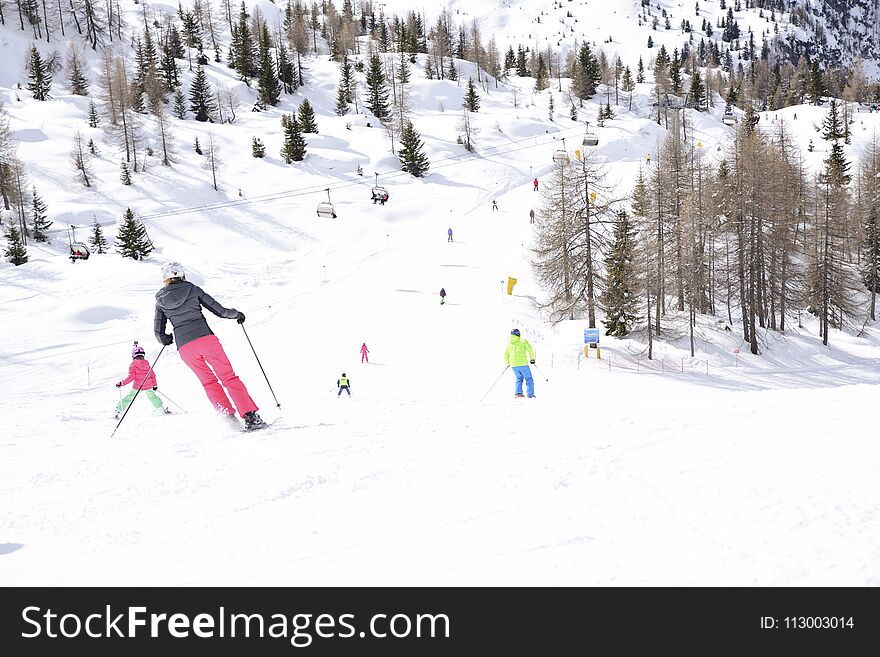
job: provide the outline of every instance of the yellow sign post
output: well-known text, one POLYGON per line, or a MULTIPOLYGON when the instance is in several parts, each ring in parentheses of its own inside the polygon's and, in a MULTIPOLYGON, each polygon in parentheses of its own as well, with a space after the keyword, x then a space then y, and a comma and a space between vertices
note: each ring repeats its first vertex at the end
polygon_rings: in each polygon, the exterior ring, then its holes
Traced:
POLYGON ((508 295, 512 295, 513 289, 517 282, 517 278, 509 277, 507 279, 507 284, 506 291, 508 295))

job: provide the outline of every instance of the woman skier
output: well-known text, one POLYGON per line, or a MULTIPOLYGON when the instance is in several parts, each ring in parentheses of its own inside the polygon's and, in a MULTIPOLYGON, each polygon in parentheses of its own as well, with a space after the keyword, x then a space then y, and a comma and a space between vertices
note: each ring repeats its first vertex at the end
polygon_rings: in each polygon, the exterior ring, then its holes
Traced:
POLYGON ((184 268, 177 262, 168 262, 162 268, 164 287, 157 292, 154 322, 154 330, 157 340, 166 346, 176 342, 180 356, 200 380, 208 397, 215 409, 238 424, 234 417, 235 413, 226 393, 230 395, 236 408, 245 421, 245 429, 249 431, 263 428, 267 426, 257 413, 258 408, 250 396, 244 384, 235 373, 221 344, 208 325, 201 310, 202 306, 221 318, 235 319, 242 325, 246 316, 238 310, 225 308, 199 287, 185 280, 184 268), (173 328, 173 336, 164 332, 169 321, 173 328))

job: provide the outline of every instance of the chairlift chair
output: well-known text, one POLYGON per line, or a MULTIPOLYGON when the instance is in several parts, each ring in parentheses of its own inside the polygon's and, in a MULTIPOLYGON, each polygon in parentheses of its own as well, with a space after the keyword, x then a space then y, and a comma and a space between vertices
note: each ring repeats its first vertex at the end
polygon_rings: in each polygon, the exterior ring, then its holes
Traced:
POLYGON ((389 196, 387 189, 379 186, 375 186, 371 189, 373 197, 386 198, 386 201, 389 196))
POLYGON ((90 256, 90 251, 84 243, 80 242, 70 242, 70 256, 71 261, 80 260, 87 260, 90 256))
POLYGON ((317 213, 318 217, 323 218, 337 218, 333 204, 330 201, 330 188, 325 189, 328 196, 328 201, 319 203, 317 209, 317 213))
POLYGON ((317 213, 318 217, 325 218, 336 218, 337 216, 335 212, 333 204, 329 202, 320 202, 317 208, 317 213))
POLYGON ((566 151, 562 149, 559 149, 554 152, 553 157, 553 163, 563 165, 569 163, 569 157, 566 151))
POLYGON ((722 124, 729 126, 735 125, 736 119, 733 114, 724 114, 722 118, 722 124))
POLYGON ((597 135, 592 133, 586 133, 582 141, 582 145, 587 146, 593 147, 598 145, 599 140, 597 135))

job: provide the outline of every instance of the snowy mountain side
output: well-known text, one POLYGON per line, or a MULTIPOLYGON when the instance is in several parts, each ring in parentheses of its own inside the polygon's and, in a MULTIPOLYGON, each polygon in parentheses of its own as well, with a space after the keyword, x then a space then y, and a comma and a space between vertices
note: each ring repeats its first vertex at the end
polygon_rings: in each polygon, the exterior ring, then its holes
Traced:
MULTIPOLYGON (((878 447, 866 427, 875 426, 880 343, 863 281, 850 296, 832 288, 823 346, 811 268, 820 234, 836 242, 838 227, 852 243, 824 251, 856 282, 870 251, 857 237, 870 200, 863 181, 880 115, 840 103, 848 135, 824 140, 832 99, 759 112, 724 102, 730 80, 719 76, 703 107, 657 106, 654 53, 676 48, 675 31, 638 25, 639 3, 502 3, 494 8, 464 1, 424 8, 425 50, 381 52, 381 26, 355 35, 353 25, 407 13, 404 3, 350 5, 352 21, 345 23, 346 4, 290 16, 271 2, 247 3, 249 27, 265 16, 275 62, 285 46, 292 89, 267 102, 268 82, 226 64, 242 24, 235 5, 207 3, 134 3, 119 1, 111 50, 93 49, 71 23, 53 26, 50 41, 22 31, 6 10, 0 40, 0 86, 8 138, 0 141, 9 209, 3 213, 4 253, 12 226, 27 228, 26 263, 0 262, 0 409, 5 417, 0 450, 0 583, 7 585, 876 585, 880 580, 876 531, 878 447), (690 189, 684 180, 706 181, 699 195, 681 192, 683 218, 702 200, 713 219, 704 254, 713 267, 706 313, 693 294, 679 310, 674 266, 664 274, 660 324, 645 326, 656 310, 655 280, 634 277, 638 307, 624 337, 605 335, 610 300, 595 303, 601 353, 583 348, 588 306, 577 298, 569 318, 552 321, 554 286, 533 267, 536 248, 554 218, 608 210, 638 219, 638 245, 649 243, 643 222, 670 221, 666 262, 675 262, 672 189, 690 189), (162 262, 182 262, 187 279, 247 317, 245 324, 205 315, 270 428, 245 435, 216 417, 199 382, 173 345, 164 350, 151 334, 162 262), (444 8, 464 25, 472 15, 502 51, 537 38, 560 49, 588 37, 635 70, 641 52, 646 76, 627 90, 599 80, 594 93, 580 100, 564 75, 538 91, 535 74, 488 76, 488 66, 435 49, 429 29, 444 8), (751 326, 758 354, 751 353, 736 261, 736 207, 766 220, 767 244, 791 245, 791 288, 766 284, 778 306, 751 326), (134 339, 144 346, 166 414, 156 414, 141 394, 112 438, 134 339), (159 55, 176 30, 185 47, 173 61, 179 82, 151 103, 151 76, 172 70, 138 66, 145 58, 144 14, 159 55), (514 376, 503 360, 513 327, 534 346, 536 399, 514 399, 514 376), (581 187, 563 212, 553 203, 558 175, 580 186, 588 164, 605 173, 595 200, 581 187), (47 62, 60 53, 46 101, 26 70, 32 43, 47 62), (429 166, 414 176, 401 152, 402 116, 412 123, 429 166), (390 116, 378 117, 370 81, 373 52, 386 72, 390 116), (761 184, 779 174, 779 126, 792 153, 786 179, 807 191, 783 198, 786 185, 761 184), (837 148, 851 167, 847 192, 820 183, 837 148), (685 161, 706 174, 673 180, 667 157, 675 134, 685 161), (719 181, 723 161, 755 194, 749 207, 719 181), (106 80, 126 74, 126 103, 109 100, 106 80), (68 40, 89 87, 86 95, 75 94, 68 40), (800 207, 788 241, 774 232, 789 207, 800 207), (318 130, 300 133, 302 160, 288 138, 308 121, 307 99, 318 130), (643 216, 633 198, 641 173, 651 193, 643 216), (341 85, 345 63, 331 54, 346 48, 353 84, 341 85), (837 208, 832 230, 820 233, 824 207, 837 208), (198 101, 215 100, 206 121, 197 120, 198 101), (70 259, 73 242, 90 248, 89 259, 70 259), (757 170, 736 167, 750 147, 757 170), (342 373, 350 380, 352 397, 338 395, 342 373), (409 80, 401 93, 400 59, 408 61, 409 80), (45 214, 45 243, 33 234, 45 214), (388 191, 387 203, 376 202, 375 186, 388 191), (107 246, 92 245, 97 224, 107 246), (336 216, 317 216, 325 202, 336 216), (480 107, 463 111, 475 93, 480 107)), ((608 289, 618 220, 596 215, 597 296, 608 289)), ((719 4, 701 3, 700 16, 721 18, 719 4)), ((765 258, 743 249, 776 273, 770 245, 765 258)), ((680 23, 686 8, 660 3, 680 23)))

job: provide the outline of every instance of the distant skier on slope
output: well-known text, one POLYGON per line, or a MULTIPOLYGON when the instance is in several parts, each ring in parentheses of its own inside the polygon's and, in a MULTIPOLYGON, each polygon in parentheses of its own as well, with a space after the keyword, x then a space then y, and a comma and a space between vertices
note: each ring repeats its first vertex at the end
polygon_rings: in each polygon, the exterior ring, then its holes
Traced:
POLYGON ((113 419, 119 419, 119 414, 124 412, 131 403, 139 390, 143 390, 155 410, 162 409, 164 413, 171 413, 168 409, 163 407, 163 403, 156 393, 157 387, 157 381, 155 373, 150 370, 150 364, 145 358, 145 350, 135 340, 131 355, 133 360, 129 367, 128 376, 116 384, 117 389, 131 382, 133 387, 128 394, 120 400, 116 407, 116 413, 113 419))
POLYGON ((453 242, 453 232, 451 228, 452 227, 449 227, 447 232, 448 238, 447 242, 453 242))
POLYGON ((538 191, 538 184, 539 186, 538 180, 536 177, 533 181, 533 191, 538 191))
POLYGON ((366 344, 364 343, 363 343, 360 349, 361 356, 362 358, 361 363, 365 362, 369 363, 369 359, 368 356, 369 350, 366 344))
POLYGON ((345 375, 347 374, 343 372, 341 376, 337 381, 338 391, 337 397, 340 397, 343 391, 344 390, 351 398, 350 385, 350 379, 345 375))
POLYGON ((162 266, 164 287, 157 292, 154 322, 154 330, 157 340, 166 346, 176 342, 180 356, 200 380, 210 401, 217 411, 234 421, 235 412, 225 391, 231 396, 238 411, 245 421, 245 429, 249 431, 268 426, 257 413, 258 408, 250 396, 244 384, 235 373, 221 344, 208 325, 200 308, 204 307, 219 317, 237 320, 239 324, 245 323, 245 315, 238 310, 225 308, 199 287, 185 280, 185 273, 181 263, 169 262, 162 266), (165 333, 166 324, 169 320, 174 330, 173 336, 165 333))
POLYGON ((529 398, 534 398, 534 381, 528 363, 535 364, 535 353, 529 342, 521 337, 519 329, 513 329, 504 355, 505 365, 510 366, 516 376, 515 397, 523 398, 523 379, 526 384, 526 393, 529 398))
POLYGON ((441 300, 439 304, 444 305, 445 303, 445 298, 447 295, 445 288, 441 288, 440 293, 439 292, 441 300))

